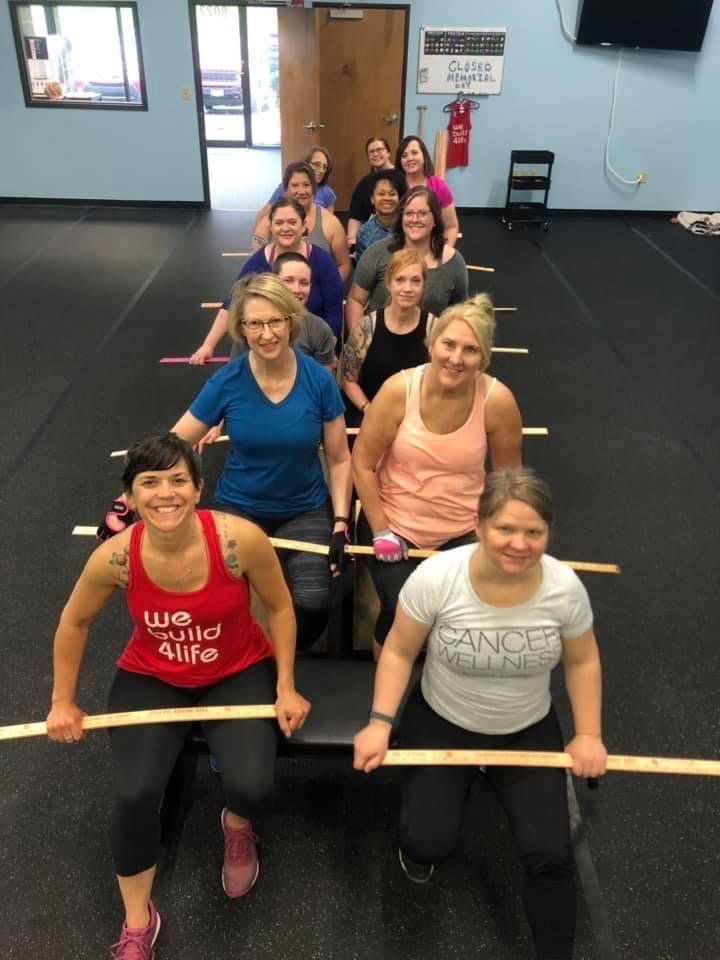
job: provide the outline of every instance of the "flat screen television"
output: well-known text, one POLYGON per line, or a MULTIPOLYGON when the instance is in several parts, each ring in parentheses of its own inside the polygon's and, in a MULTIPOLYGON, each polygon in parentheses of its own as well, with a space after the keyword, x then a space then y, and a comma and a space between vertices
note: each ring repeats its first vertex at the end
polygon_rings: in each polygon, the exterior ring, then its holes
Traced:
POLYGON ((584 0, 579 10, 576 33, 577 43, 587 45, 621 46, 645 49, 696 51, 701 49, 712 6, 713 0, 584 0))

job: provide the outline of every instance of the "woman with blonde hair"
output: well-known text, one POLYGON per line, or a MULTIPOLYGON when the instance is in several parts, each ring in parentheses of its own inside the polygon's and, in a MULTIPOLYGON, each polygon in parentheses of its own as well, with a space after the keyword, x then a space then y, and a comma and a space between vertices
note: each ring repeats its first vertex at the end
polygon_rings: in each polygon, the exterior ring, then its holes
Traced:
MULTIPOLYGON (((285 284, 272 273, 250 274, 235 284, 229 311, 229 332, 234 339, 245 341, 249 349, 212 376, 172 430, 193 445, 202 439, 210 427, 223 420, 232 445, 215 493, 217 509, 252 520, 269 535, 330 546, 330 573, 337 574, 343 567, 350 504, 351 472, 342 401, 334 379, 328 370, 292 346, 302 326, 304 309, 285 284), (318 445, 322 443, 329 478, 326 483, 318 454, 318 445)), ((298 649, 308 649, 326 626, 329 582, 326 558, 320 555, 284 551, 281 558, 293 599, 298 628, 298 649)))
POLYGON ((385 285, 388 291, 387 305, 369 313, 354 325, 342 354, 343 391, 354 407, 346 416, 351 426, 359 423, 362 415, 385 381, 400 370, 424 363, 427 358, 426 336, 435 318, 426 310, 422 310, 419 305, 424 292, 428 269, 422 256, 412 248, 404 248, 391 255, 385 278, 385 285))
POLYGON ((367 409, 353 452, 353 477, 363 511, 357 528, 359 541, 373 546, 374 555, 368 566, 380 600, 380 612, 375 629, 375 653, 379 652, 392 623, 400 588, 418 562, 407 559, 408 547, 447 549, 474 539, 477 500, 484 487, 487 455, 494 469, 521 464, 522 425, 518 407, 510 389, 486 373, 491 354, 495 312, 489 296, 482 294, 446 309, 432 327, 428 340, 429 363, 390 376, 367 409))

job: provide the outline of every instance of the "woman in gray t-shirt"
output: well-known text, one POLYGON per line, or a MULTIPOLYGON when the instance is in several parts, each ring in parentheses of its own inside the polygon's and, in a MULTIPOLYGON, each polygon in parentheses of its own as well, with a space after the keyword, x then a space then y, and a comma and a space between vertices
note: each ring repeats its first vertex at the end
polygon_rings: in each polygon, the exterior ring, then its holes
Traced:
MULTIPOLYGON (((550 491, 531 469, 515 466, 489 475, 478 509, 478 543, 437 554, 419 566, 402 588, 395 619, 379 660, 370 722, 355 738, 355 768, 368 772, 381 764, 414 661, 427 640, 427 653, 421 680, 412 691, 398 728, 399 743, 405 748, 568 752, 575 775, 593 778, 605 773, 606 753, 601 734, 601 669, 589 601, 582 583, 568 566, 545 554, 552 518, 550 491), (565 748, 549 690, 550 671, 562 659, 576 733, 565 748)), ((539 767, 487 766, 485 774, 508 817, 524 869, 524 901, 537 957, 572 960, 576 900, 564 769, 539 767)), ((410 767, 403 787, 399 858, 407 877, 417 883, 429 881, 436 863, 448 857, 458 843, 465 803, 478 766, 410 767)))
POLYGON ((392 253, 404 247, 416 249, 423 257, 428 269, 427 282, 421 307, 438 317, 447 306, 467 300, 468 294, 468 277, 466 264, 461 254, 453 247, 445 243, 441 211, 435 193, 426 187, 417 187, 405 194, 398 211, 397 227, 391 237, 373 244, 363 253, 357 265, 346 303, 346 324, 349 329, 368 312, 387 306, 388 296, 384 281, 385 271, 392 253))

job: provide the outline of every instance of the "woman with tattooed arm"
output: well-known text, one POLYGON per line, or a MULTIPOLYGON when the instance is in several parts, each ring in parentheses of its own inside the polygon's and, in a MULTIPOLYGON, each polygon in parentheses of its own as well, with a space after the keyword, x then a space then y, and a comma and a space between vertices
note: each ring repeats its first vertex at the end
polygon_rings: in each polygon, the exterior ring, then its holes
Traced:
POLYGON ((343 390, 353 407, 346 412, 346 420, 351 427, 359 425, 363 413, 383 384, 389 377, 403 369, 418 366, 427 360, 426 337, 435 318, 419 306, 425 289, 427 267, 422 256, 414 249, 404 248, 391 255, 384 281, 390 296, 387 305, 364 316, 353 328, 343 350, 343 390))
MULTIPOLYGON (((171 433, 143 440, 130 449, 122 479, 126 497, 140 520, 101 545, 92 553, 63 611, 55 637, 52 706, 47 723, 50 739, 67 745, 83 739, 83 712, 77 701, 78 677, 90 626, 115 591, 124 589, 135 630, 120 658, 109 696, 110 712, 177 707, 275 703, 278 726, 287 737, 302 726, 311 706, 294 688, 295 624, 292 603, 277 556, 266 535, 252 522, 227 514, 196 509, 202 488, 200 461, 188 443, 171 433), (250 588, 254 588, 267 613, 269 639, 250 615, 250 588)), ((111 843, 125 915, 119 941, 110 949, 114 960, 153 959, 161 920, 150 898, 160 843, 160 809, 164 790, 191 724, 168 723, 114 728, 110 734, 114 791, 111 843)), ((276 727, 270 720, 228 720, 203 724, 208 741, 221 762, 226 805, 220 817, 226 845, 221 881, 228 897, 241 897, 252 888, 260 872, 252 823, 261 812, 272 788, 276 743, 276 727)))

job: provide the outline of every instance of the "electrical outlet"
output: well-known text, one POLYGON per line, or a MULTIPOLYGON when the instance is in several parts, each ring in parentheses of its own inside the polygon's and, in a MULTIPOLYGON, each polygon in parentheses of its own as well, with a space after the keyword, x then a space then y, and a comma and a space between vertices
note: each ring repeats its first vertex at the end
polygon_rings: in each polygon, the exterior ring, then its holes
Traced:
POLYGON ((637 178, 638 184, 643 184, 648 183, 649 179, 649 175, 647 171, 640 171, 637 178))

